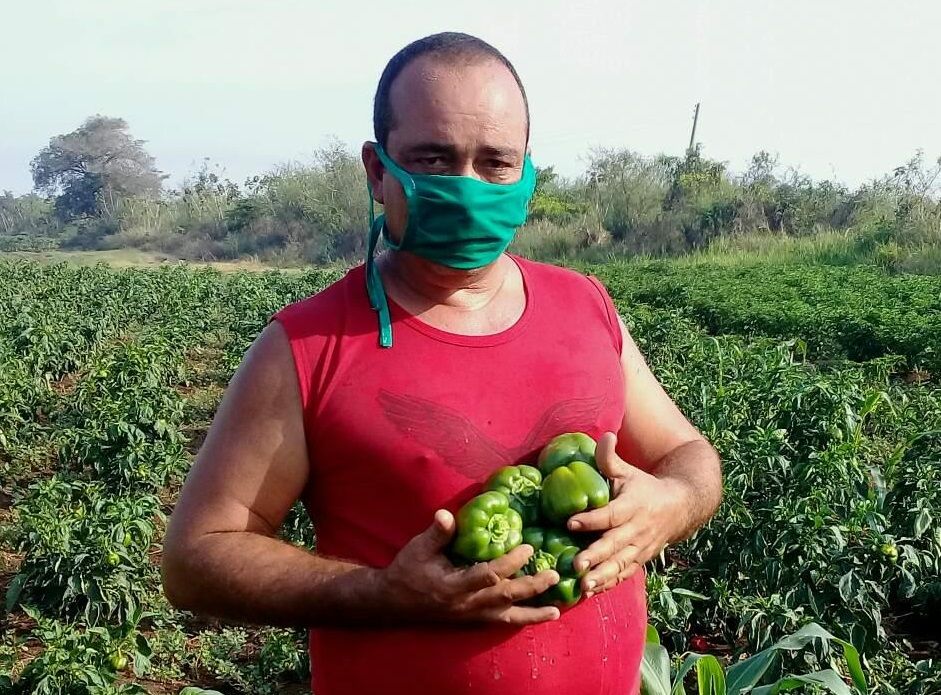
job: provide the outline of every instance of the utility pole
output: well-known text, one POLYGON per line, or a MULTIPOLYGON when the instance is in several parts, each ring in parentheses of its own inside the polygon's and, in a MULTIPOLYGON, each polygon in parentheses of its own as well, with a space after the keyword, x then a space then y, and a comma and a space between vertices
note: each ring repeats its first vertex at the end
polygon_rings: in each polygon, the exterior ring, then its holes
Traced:
POLYGON ((697 126, 699 113, 700 109, 700 103, 697 102, 695 106, 694 113, 693 125, 689 144, 687 152, 688 154, 694 152, 696 130, 697 126))

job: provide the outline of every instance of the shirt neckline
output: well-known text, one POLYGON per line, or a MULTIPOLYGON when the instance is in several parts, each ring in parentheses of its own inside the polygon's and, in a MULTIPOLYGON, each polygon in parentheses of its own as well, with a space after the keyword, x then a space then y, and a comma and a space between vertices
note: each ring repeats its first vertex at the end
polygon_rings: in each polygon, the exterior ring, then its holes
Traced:
POLYGON ((406 310, 393 299, 387 295, 393 327, 397 324, 401 324, 437 341, 467 347, 489 347, 509 342, 518 336, 527 326, 532 316, 535 302, 532 290, 531 279, 524 261, 513 254, 506 254, 519 268, 522 278, 525 300, 524 312, 512 325, 497 333, 481 335, 467 335, 448 332, 428 324, 406 310))

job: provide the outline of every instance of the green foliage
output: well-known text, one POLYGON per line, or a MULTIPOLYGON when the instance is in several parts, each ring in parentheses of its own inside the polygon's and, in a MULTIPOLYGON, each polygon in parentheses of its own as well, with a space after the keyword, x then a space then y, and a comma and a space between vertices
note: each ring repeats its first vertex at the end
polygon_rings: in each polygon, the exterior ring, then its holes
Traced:
POLYGON ((680 250, 680 237, 663 238, 651 237, 648 230, 659 229, 658 223, 662 217, 663 205, 676 165, 674 160, 664 158, 650 159, 626 150, 619 151, 599 150, 594 153, 586 175, 585 194, 602 225, 617 243, 632 240, 634 247, 647 252, 668 252, 680 250))
POLYGON ((152 654, 149 675, 155 680, 179 681, 186 678, 186 672, 191 660, 191 655, 189 651, 189 638, 181 626, 172 621, 172 617, 164 615, 155 619, 155 626, 149 638, 152 654))
POLYGON ((610 236, 594 219, 591 215, 583 215, 564 224, 547 219, 540 219, 530 223, 518 231, 510 248, 511 252, 533 259, 555 259, 602 258, 606 253, 610 236))
POLYGON ((136 247, 167 252, 182 258, 209 260, 253 255, 269 261, 297 264, 303 261, 321 263, 340 258, 361 257, 364 252, 367 203, 365 177, 358 159, 342 144, 332 143, 316 151, 310 164, 286 164, 266 175, 251 177, 242 188, 224 177, 223 173, 207 162, 177 191, 171 191, 161 199, 136 198, 122 199, 112 215, 118 226, 104 235, 87 234, 72 242, 100 248, 136 247))
MULTIPOLYGON (((727 641, 763 647, 813 618, 851 637, 870 654, 886 642, 886 613, 905 613, 929 598, 941 565, 941 544, 932 534, 937 515, 941 449, 941 391, 929 385, 912 386, 893 375, 901 365, 888 344, 844 340, 841 332, 853 329, 852 317, 868 316, 874 335, 912 334, 919 323, 933 325, 941 313, 938 282, 927 278, 892 277, 867 269, 759 267, 753 272, 733 272, 701 265, 648 264, 592 267, 606 281, 650 363, 672 396, 722 453, 726 482, 725 503, 712 523, 675 551, 682 559, 648 575, 651 619, 664 628, 679 649, 687 643, 689 632, 721 633, 727 641), (789 304, 781 295, 793 283, 815 299, 816 312, 806 311, 804 324, 781 322, 789 304), (758 334, 802 335, 807 341, 777 342, 758 334), (859 359, 876 358, 860 365, 839 361, 851 346, 859 359), (883 549, 892 545, 897 560, 883 549)), ((937 351, 938 330, 924 330, 906 353, 915 365, 937 351)))
POLYGON ((744 693, 772 695, 806 685, 811 685, 835 695, 850 695, 854 692, 869 693, 869 686, 863 671, 859 653, 852 644, 837 638, 816 624, 811 623, 760 652, 725 669, 714 656, 690 652, 686 653, 671 677, 670 660, 667 650, 661 645, 660 638, 655 628, 648 626, 647 643, 643 660, 641 694, 646 695, 685 695, 687 675, 695 674, 698 695, 740 695, 744 693), (780 652, 797 652, 809 646, 818 646, 823 659, 813 652, 805 654, 806 665, 818 669, 810 673, 768 676, 780 652), (844 676, 832 667, 824 669, 834 645, 841 648, 847 674, 853 685, 852 689, 846 684, 844 676))
POLYGON ((280 692, 284 682, 301 680, 309 678, 309 666, 306 648, 306 635, 302 631, 274 630, 265 630, 260 641, 260 648, 247 659, 248 636, 244 629, 227 628, 218 633, 208 632, 201 634, 200 647, 195 659, 223 682, 243 692, 253 695, 269 695, 280 692))
MULTIPOLYGON (((880 692, 933 693, 935 661, 912 648, 931 626, 915 619, 937 609, 941 563, 941 435, 941 394, 936 383, 941 288, 936 278, 888 274, 876 267, 814 267, 773 262, 726 265, 708 252, 686 262, 609 263, 588 268, 605 282, 651 366, 680 406, 719 448, 725 463, 725 502, 713 522, 648 569, 649 613, 671 651, 712 651, 723 667, 754 655, 812 622, 852 639, 870 664, 871 679, 880 692)), ((254 274, 171 268, 148 271, 0 262, 0 472, 4 492, 13 495, 12 518, 0 522, 0 545, 18 558, 9 596, 18 605, 32 605, 45 620, 76 621, 74 633, 113 626, 142 607, 160 613, 138 629, 151 636, 150 675, 245 692, 268 692, 308 676, 303 632, 197 625, 164 603, 150 555, 158 550, 163 519, 221 392, 247 348, 275 311, 341 277, 342 269, 254 274)), ((821 644, 790 656, 779 652, 766 677, 827 670, 829 660, 821 644)), ((603 249, 608 242, 586 225, 577 245, 564 246, 563 227, 544 219, 532 225, 574 256, 603 249)), ((302 506, 295 505, 281 529, 282 538, 312 548, 317 539, 302 506)), ((30 633, 0 640, 0 662, 14 661, 18 688, 31 689, 42 661, 20 687, 24 665, 14 642, 30 633)), ((96 654, 77 658, 78 669, 91 667, 108 648, 97 645, 96 654)), ((680 208, 701 193, 686 179, 680 208)), ((717 684, 716 664, 705 658, 697 662, 717 684)), ((56 675, 62 670, 53 651, 47 666, 56 675)))
POLYGON ((936 659, 926 658, 914 662, 899 649, 887 649, 869 660, 870 673, 873 677, 875 692, 883 692, 893 695, 933 695, 941 691, 941 663, 936 659))
POLYGON ((302 503, 296 502, 281 526, 280 537, 294 544, 312 550, 316 549, 316 534, 307 512, 302 503))
POLYGON ((537 181, 534 195, 531 201, 528 216, 530 220, 545 220, 558 224, 563 224, 587 212, 587 205, 562 186, 552 166, 543 168, 537 168, 537 181))
POLYGON ((236 207, 229 219, 229 225, 244 252, 257 253, 265 248, 275 247, 285 254, 293 253, 307 261, 323 263, 339 258, 361 257, 365 251, 365 228, 367 224, 367 198, 365 175, 357 158, 342 144, 334 143, 316 152, 313 163, 307 166, 293 165, 285 166, 273 173, 250 182, 251 197, 236 207))
POLYGON ((16 548, 25 552, 25 558, 7 593, 6 603, 8 611, 18 602, 35 605, 54 614, 72 617, 79 615, 90 625, 98 625, 108 621, 125 619, 139 609, 142 597, 154 588, 155 576, 147 557, 157 529, 155 522, 161 518, 158 500, 151 496, 114 497, 107 494, 101 484, 65 480, 59 476, 33 484, 17 508, 17 525, 14 529, 16 548))
POLYGON ((150 196, 158 194, 163 176, 156 168, 154 160, 143 148, 144 141, 132 139, 125 120, 97 115, 88 119, 75 131, 53 137, 31 162, 32 175, 37 190, 56 195, 54 206, 59 220, 67 221, 81 217, 112 213, 120 200, 133 196, 150 196))
POLYGON ((566 199, 560 196, 542 192, 537 192, 531 202, 529 216, 532 220, 544 219, 559 223, 563 223, 570 220, 583 211, 584 207, 575 202, 566 199))
POLYGON ((128 670, 139 676, 148 673, 151 648, 145 636, 136 631, 138 624, 143 615, 137 611, 128 620, 112 627, 91 627, 83 629, 75 624, 46 619, 37 611, 27 608, 25 612, 38 624, 28 637, 43 646, 39 655, 28 663, 15 682, 0 680, 0 692, 4 695, 143 695, 148 691, 135 683, 115 683, 122 671, 128 670))
POLYGON ((59 228, 55 215, 52 202, 35 194, 29 194, 16 197, 9 191, 4 191, 0 198, 0 238, 35 237, 40 238, 54 236, 59 228))
POLYGON ((931 277, 887 276, 877 268, 779 265, 775 263, 728 268, 703 264, 688 267, 656 262, 647 264, 609 265, 593 269, 601 278, 609 280, 614 296, 625 310, 638 303, 662 309, 681 309, 709 332, 802 339, 811 357, 826 359, 845 357, 862 361, 888 355, 901 355, 912 370, 919 367, 941 372, 941 280, 931 277))
MULTIPOLYGON (((589 154, 585 174, 569 180, 558 176, 551 165, 538 168, 536 190, 515 250, 541 260, 593 260, 630 255, 675 256, 701 252, 711 246, 763 242, 774 237, 803 238, 838 231, 853 237, 842 263, 873 262, 889 270, 937 273, 941 267, 941 163, 928 162, 921 152, 885 176, 851 190, 835 181, 816 181, 782 165, 769 152, 759 151, 743 173, 731 172, 723 162, 706 158, 698 147, 679 157, 664 155, 648 156, 625 149, 598 149, 589 154)), ((287 163, 238 185, 207 161, 178 189, 159 193, 161 176, 140 141, 131 139, 123 120, 95 116, 72 133, 55 137, 31 164, 38 195, 0 197, 0 251, 42 250, 54 247, 109 250, 130 247, 166 253, 182 259, 213 260, 252 257, 281 266, 358 260, 363 257, 367 222, 366 179, 358 155, 336 140, 316 150, 310 163, 287 163)))
POLYGON ((170 384, 181 375, 172 373, 174 346, 164 339, 153 339, 138 343, 120 344, 100 356, 95 366, 77 386, 69 405, 60 415, 63 443, 59 451, 60 462, 66 467, 80 471, 91 469, 93 477, 103 482, 114 492, 159 490, 173 478, 181 476, 186 467, 181 429, 183 422, 183 401, 170 384))

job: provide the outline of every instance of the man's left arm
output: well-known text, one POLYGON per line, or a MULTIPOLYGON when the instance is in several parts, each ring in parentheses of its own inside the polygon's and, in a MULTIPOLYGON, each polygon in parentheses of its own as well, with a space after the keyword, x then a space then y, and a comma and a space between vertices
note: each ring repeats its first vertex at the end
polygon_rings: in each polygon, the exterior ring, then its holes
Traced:
POLYGON ((588 595, 609 589, 630 576, 661 551, 664 546, 687 538, 711 518, 721 502, 722 482, 719 455, 680 411, 653 375, 622 321, 623 345, 621 359, 626 391, 625 416, 618 434, 607 433, 599 440, 596 457, 600 469, 612 482, 612 498, 607 507, 573 516, 569 523, 570 530, 602 532, 602 537, 576 557, 576 567, 591 569, 582 581, 588 595))

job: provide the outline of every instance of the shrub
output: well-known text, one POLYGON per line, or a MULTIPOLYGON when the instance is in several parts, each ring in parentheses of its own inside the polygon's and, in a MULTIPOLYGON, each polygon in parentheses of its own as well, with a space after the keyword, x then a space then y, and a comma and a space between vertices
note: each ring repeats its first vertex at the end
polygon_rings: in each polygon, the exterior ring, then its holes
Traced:
POLYGON ((157 530, 156 522, 162 519, 157 498, 152 496, 129 498, 108 495, 101 483, 88 483, 55 476, 31 486, 22 502, 17 507, 16 546, 26 553, 22 565, 9 589, 6 600, 8 611, 18 602, 30 604, 62 617, 82 616, 88 625, 127 620, 138 610, 144 597, 154 588, 156 577, 147 554, 157 530))

